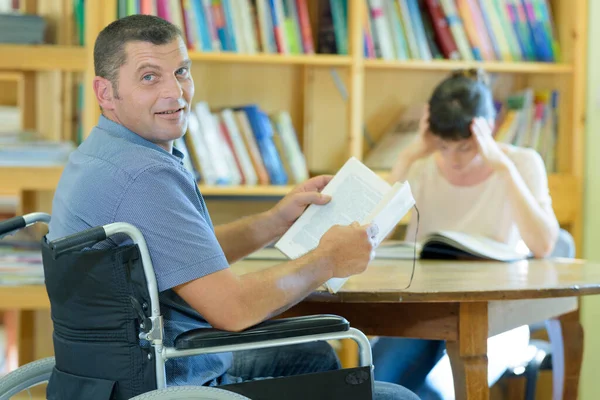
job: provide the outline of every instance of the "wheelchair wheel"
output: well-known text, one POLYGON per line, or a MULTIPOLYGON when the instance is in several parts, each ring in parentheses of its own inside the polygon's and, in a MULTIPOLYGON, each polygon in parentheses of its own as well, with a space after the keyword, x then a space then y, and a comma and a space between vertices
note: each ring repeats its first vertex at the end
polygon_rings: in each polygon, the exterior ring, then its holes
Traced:
POLYGON ((32 387, 48 381, 55 365, 55 361, 54 357, 49 357, 29 363, 11 372, 0 379, 0 400, 8 400, 14 395, 32 387))
POLYGON ((233 392, 213 387, 191 386, 177 386, 159 389, 131 398, 130 400, 209 400, 251 400, 251 399, 233 392))

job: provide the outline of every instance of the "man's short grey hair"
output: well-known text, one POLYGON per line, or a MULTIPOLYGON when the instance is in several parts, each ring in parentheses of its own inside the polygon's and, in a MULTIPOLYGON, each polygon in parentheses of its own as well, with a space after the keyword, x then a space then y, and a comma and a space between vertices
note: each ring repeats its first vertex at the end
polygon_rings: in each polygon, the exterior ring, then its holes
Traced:
POLYGON ((108 80, 112 83, 113 89, 117 90, 118 71, 120 67, 126 63, 126 56, 125 47, 127 43, 136 41, 147 42, 157 45, 161 45, 166 44, 182 36, 181 30, 176 26, 161 18, 149 15, 132 15, 117 20, 105 27, 99 34, 96 40, 94 48, 94 62, 95 74, 108 80))

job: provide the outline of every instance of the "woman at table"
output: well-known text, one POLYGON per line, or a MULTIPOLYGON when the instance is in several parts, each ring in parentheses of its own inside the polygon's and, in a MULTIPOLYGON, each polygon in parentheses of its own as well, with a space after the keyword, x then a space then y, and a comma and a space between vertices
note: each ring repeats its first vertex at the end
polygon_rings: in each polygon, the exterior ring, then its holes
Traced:
MULTIPOLYGON (((390 182, 409 181, 415 199, 420 211, 419 240, 433 231, 448 230, 483 235, 517 248, 526 246, 533 256, 539 258, 549 255, 557 239, 559 226, 551 205, 546 172, 541 156, 533 150, 496 143, 492 135, 495 113, 491 91, 482 70, 462 70, 453 73, 435 88, 422 118, 417 138, 399 154, 390 175, 390 182)), ((451 399, 454 395, 452 373, 443 342, 380 337, 373 346, 375 379, 399 383, 413 390, 424 399, 451 399)), ((524 326, 488 339, 488 379, 491 386, 503 374, 510 362, 522 355, 529 341, 529 328, 524 326)), ((409 224, 406 237, 413 239, 416 226, 416 217, 409 224)))

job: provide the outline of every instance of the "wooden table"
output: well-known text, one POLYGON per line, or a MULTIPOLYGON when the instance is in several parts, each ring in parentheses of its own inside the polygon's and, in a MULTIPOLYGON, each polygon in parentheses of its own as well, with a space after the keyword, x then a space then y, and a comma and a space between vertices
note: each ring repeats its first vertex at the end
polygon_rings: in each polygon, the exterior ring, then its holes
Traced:
MULTIPOLYGON (((576 260, 540 260, 511 263, 427 261, 417 263, 414 280, 410 288, 405 290, 412 267, 412 261, 375 260, 364 274, 351 278, 337 295, 333 295, 321 290, 312 294, 304 301, 285 312, 283 316, 329 313, 345 316, 352 325, 369 335, 391 336, 446 340, 453 371, 457 399, 489 399, 489 392, 487 382, 487 337, 519 326, 549 320, 548 327, 553 349, 554 399, 576 399, 583 352, 583 331, 576 312, 578 308, 577 296, 600 294, 600 265, 576 260)), ((0 309, 36 310, 49 308, 44 287, 29 286, 16 288, 0 287, 0 309)), ((241 274, 258 270, 275 264, 279 261, 245 261, 232 266, 235 272, 241 274)), ((29 327, 21 331, 21 340, 31 346, 34 328, 29 327)))

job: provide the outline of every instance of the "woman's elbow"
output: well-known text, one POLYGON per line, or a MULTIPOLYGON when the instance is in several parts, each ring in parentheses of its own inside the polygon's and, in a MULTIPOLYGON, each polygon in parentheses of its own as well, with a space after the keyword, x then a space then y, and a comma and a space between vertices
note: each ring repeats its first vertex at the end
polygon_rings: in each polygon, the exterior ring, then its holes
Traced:
POLYGON ((549 246, 544 246, 537 249, 531 251, 533 258, 538 259, 542 259, 548 257, 552 253, 553 247, 553 246, 547 247, 549 246))
POLYGON ((540 243, 535 246, 535 247, 530 250, 534 258, 538 259, 545 258, 551 255, 555 247, 558 236, 558 230, 557 228, 556 233, 552 232, 545 238, 541 238, 540 243))

